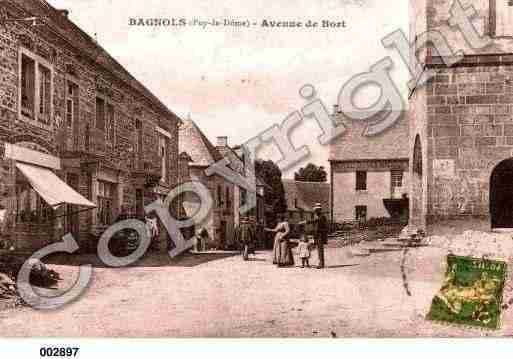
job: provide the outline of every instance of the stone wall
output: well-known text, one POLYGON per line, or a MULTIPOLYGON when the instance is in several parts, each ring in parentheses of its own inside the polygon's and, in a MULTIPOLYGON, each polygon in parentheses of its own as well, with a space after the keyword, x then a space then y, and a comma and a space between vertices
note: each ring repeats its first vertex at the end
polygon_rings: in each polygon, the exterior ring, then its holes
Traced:
POLYGON ((460 66, 452 69, 438 68, 436 77, 426 86, 428 150, 428 215, 431 220, 462 215, 489 216, 489 200, 490 178, 492 171, 497 164, 513 155, 513 63, 499 62, 489 65, 481 65, 482 57, 467 58, 467 66, 460 66), (469 61, 473 66, 468 66, 469 61))
MULTIPOLYGON (((58 175, 65 180, 67 172, 79 175, 79 192, 95 202, 94 184, 90 183, 103 171, 117 171, 121 195, 119 203, 134 211, 136 190, 144 186, 145 175, 149 173, 157 175, 160 171, 157 125, 167 131, 172 137, 167 139, 168 176, 160 182, 161 192, 169 189, 178 183, 178 142, 177 117, 162 110, 162 106, 156 103, 151 94, 145 93, 132 77, 89 39, 84 39, 77 30, 72 36, 81 36, 87 45, 82 47, 73 39, 62 38, 48 26, 33 27, 29 24, 10 22, 0 25, 0 141, 16 144, 35 144, 45 152, 60 157, 63 161, 63 169, 58 175), (18 114, 19 110, 20 53, 21 49, 49 64, 53 68, 52 115, 47 125, 25 120, 18 114), (108 139, 105 132, 95 128, 97 95, 113 106, 115 124, 114 139, 108 139), (68 81, 78 86, 79 113, 74 125, 69 129, 65 124, 66 94, 68 81), (135 149, 138 139, 135 121, 142 121, 142 149, 136 153, 135 149), (88 167, 91 163, 95 164, 93 169, 88 167)), ((81 237, 89 237, 96 222, 96 211, 80 214, 81 237)), ((28 14, 8 0, 5 7, 8 17, 19 18, 28 14)), ((9 178, 2 172, 3 180, 13 184, 15 172, 11 169, 9 178)), ((48 21, 57 29, 64 23, 69 24, 66 19, 52 24, 53 16, 48 21)), ((38 228, 31 228, 32 234, 37 236, 38 228)), ((41 6, 36 2, 29 2, 34 7, 41 6)), ((48 230, 41 234, 46 237, 48 230)))

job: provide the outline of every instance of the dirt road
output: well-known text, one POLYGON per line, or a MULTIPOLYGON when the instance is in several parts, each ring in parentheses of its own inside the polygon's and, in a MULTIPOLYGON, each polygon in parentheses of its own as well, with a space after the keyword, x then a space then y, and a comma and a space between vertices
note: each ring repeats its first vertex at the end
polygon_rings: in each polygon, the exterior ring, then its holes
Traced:
MULTIPOLYGON (((440 287, 444 265, 440 250, 432 248, 419 248, 408 253, 402 269, 401 264, 404 253, 396 251, 376 253, 368 257, 355 257, 349 248, 329 248, 327 255, 328 268, 323 270, 294 268, 278 269, 269 262, 270 252, 260 252, 249 262, 243 262, 240 257, 226 254, 189 255, 173 261, 164 256, 147 258, 137 267, 118 269, 95 266, 93 280, 88 290, 78 301, 58 311, 43 312, 25 308, 0 312, 0 337, 42 336, 47 337, 296 337, 471 336, 506 336, 512 333, 513 314, 509 311, 503 312, 503 328, 496 332, 446 326, 425 321, 424 316, 428 311, 431 300, 440 287)), ((76 263, 54 266, 69 282, 77 272, 76 263)), ((87 262, 91 258, 81 257, 80 261, 87 262)))

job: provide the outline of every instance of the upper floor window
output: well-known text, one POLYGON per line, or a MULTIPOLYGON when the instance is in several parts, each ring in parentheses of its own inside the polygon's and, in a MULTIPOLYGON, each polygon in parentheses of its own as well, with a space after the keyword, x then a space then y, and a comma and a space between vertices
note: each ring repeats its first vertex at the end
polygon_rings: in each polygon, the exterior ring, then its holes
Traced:
POLYGON ((166 182, 167 176, 167 145, 166 140, 164 136, 159 136, 159 149, 161 161, 161 179, 166 182))
POLYGON ((218 185, 217 188, 217 203, 219 208, 221 208, 223 204, 223 195, 222 186, 218 185))
POLYGON ((136 134, 137 136, 135 144, 135 152, 138 153, 142 153, 143 147, 143 130, 142 121, 138 119, 136 119, 135 122, 136 134))
POLYGON ((111 103, 106 103, 106 136, 107 140, 113 142, 115 137, 115 116, 114 107, 111 103))
POLYGON ((367 172, 363 171, 357 171, 356 174, 356 191, 363 191, 367 190, 367 172))
POLYGON ((490 0, 490 29, 491 34, 500 37, 513 37, 513 0, 490 0))
POLYGON ((232 207, 231 195, 230 191, 230 187, 226 187, 226 208, 229 209, 232 207))
POLYGON ((403 187, 403 171, 401 170, 392 170, 391 173, 391 184, 392 188, 398 188, 403 187))
POLYGON ((51 66, 44 60, 36 55, 30 54, 27 50, 23 50, 20 57, 20 114, 24 117, 38 122, 45 125, 49 125, 51 121, 52 111, 52 93, 53 71, 51 66))
POLYGON ((68 128, 72 128, 75 122, 78 117, 78 86, 72 82, 68 82, 67 86, 66 109, 66 125, 68 128))
POLYGON ((98 130, 105 131, 105 101, 101 98, 96 97, 96 127, 98 130))

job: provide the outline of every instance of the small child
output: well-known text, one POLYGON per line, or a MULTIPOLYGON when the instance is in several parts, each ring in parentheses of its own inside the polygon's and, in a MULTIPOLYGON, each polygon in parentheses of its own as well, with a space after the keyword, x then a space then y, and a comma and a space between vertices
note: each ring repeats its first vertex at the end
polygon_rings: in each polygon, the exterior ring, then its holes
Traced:
POLYGON ((310 267, 309 263, 310 253, 310 244, 306 235, 303 235, 301 241, 298 246, 299 257, 301 258, 302 264, 302 268, 306 267, 305 266, 305 264, 308 268, 310 267))

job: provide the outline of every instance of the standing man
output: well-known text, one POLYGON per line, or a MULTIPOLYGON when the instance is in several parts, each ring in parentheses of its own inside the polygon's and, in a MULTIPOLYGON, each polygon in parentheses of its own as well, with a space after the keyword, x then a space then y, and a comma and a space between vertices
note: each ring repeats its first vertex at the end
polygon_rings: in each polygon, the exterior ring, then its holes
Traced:
POLYGON ((328 235, 329 231, 329 225, 328 221, 326 217, 322 211, 322 207, 321 203, 316 203, 313 209, 314 209, 315 218, 310 221, 304 221, 297 223, 300 225, 305 225, 313 224, 314 243, 317 249, 318 255, 318 259, 319 263, 316 269, 323 269, 325 266, 324 245, 327 244, 328 235))
POLYGON ((327 244, 328 235, 329 229, 328 221, 326 217, 322 211, 322 205, 318 202, 314 207, 315 216, 314 225, 314 229, 315 243, 317 247, 319 262, 318 269, 321 269, 325 267, 324 245, 327 244))
POLYGON ((249 254, 252 253, 254 254, 255 236, 255 232, 253 227, 254 227, 250 220, 246 217, 242 217, 240 220, 240 225, 236 228, 235 233, 235 238, 236 242, 238 242, 241 249, 244 261, 247 261, 249 258, 249 254))

